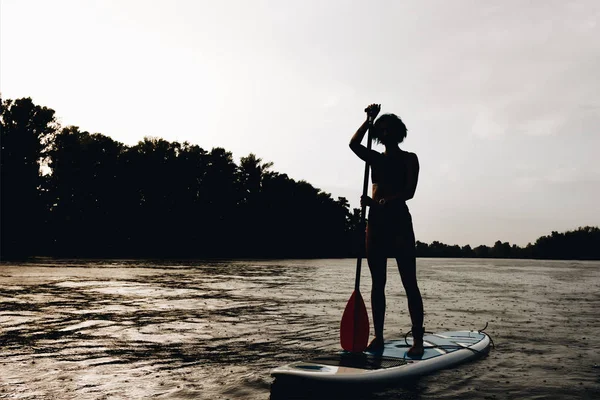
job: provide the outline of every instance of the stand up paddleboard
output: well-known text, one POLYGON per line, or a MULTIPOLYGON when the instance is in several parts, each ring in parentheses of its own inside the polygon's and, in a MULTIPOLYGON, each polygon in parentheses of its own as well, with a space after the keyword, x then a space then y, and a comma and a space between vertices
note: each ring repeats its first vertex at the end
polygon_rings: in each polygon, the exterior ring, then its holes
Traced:
POLYGON ((375 354, 366 352, 358 353, 342 352, 328 356, 321 356, 308 361, 296 362, 273 369, 270 374, 276 378, 297 379, 312 381, 338 383, 375 383, 393 380, 398 380, 428 374, 441 369, 447 368, 485 354, 489 351, 491 340, 488 335, 480 331, 455 331, 424 335, 424 343, 425 351, 422 357, 418 359, 409 358, 406 353, 412 344, 412 338, 386 341, 383 352, 375 354))

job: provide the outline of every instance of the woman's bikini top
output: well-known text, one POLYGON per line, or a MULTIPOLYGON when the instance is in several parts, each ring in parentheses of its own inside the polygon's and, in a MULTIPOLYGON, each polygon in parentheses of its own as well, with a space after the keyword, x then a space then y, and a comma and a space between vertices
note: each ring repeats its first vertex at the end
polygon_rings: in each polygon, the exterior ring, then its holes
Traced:
POLYGON ((379 155, 371 165, 372 173, 372 183, 380 186, 386 196, 394 194, 403 191, 406 185, 407 178, 406 173, 405 157, 404 152, 398 155, 389 155, 382 153, 378 153, 379 155))

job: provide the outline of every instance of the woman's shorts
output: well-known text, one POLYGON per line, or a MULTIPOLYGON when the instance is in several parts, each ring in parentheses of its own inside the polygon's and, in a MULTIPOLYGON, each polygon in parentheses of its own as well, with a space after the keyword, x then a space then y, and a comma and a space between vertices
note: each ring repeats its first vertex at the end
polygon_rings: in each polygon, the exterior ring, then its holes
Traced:
POLYGON ((369 210, 366 234, 366 241, 367 255, 375 256, 398 257, 415 257, 415 239, 411 215, 408 208, 404 202, 397 202, 395 203, 389 203, 382 207, 371 207, 369 210))

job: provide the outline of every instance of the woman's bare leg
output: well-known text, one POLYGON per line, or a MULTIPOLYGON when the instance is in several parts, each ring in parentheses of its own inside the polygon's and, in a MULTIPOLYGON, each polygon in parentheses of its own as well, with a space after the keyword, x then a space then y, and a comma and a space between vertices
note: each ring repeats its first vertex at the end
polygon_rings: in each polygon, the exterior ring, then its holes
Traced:
POLYGON ((399 255, 396 259, 404 288, 407 296, 408 306, 412 324, 413 341, 413 345, 407 354, 411 357, 421 357, 424 351, 423 346, 423 340, 424 330, 423 326, 424 320, 424 311, 422 297, 417 283, 416 268, 416 258, 414 242, 414 235, 408 235, 410 239, 403 242, 400 238, 399 242, 400 248, 399 255))
POLYGON ((424 312, 422 298, 417 282, 416 273, 416 259, 413 257, 407 256, 405 257, 397 257, 396 259, 404 288, 405 289, 408 302, 408 306, 412 324, 415 327, 422 327, 424 320, 424 312))
POLYGON ((386 275, 387 258, 380 256, 368 256, 368 264, 370 269, 372 281, 371 300, 375 338, 373 342, 369 347, 382 347, 384 335, 383 334, 386 306, 385 289, 387 273, 386 275))
POLYGON ((384 338, 383 334, 386 306, 385 290, 387 275, 387 257, 381 246, 381 238, 376 236, 373 231, 367 228, 366 237, 367 260, 372 280, 371 301, 375 337, 368 347, 367 351, 378 351, 383 349, 384 342, 384 338))

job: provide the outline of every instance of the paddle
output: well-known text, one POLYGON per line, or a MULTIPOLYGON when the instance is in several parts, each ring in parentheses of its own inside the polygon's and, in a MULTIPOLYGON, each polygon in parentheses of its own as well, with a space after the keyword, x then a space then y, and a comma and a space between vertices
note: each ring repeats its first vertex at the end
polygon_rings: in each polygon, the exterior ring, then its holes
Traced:
MULTIPOLYGON (((359 252, 356 267, 355 288, 346 306, 342 317, 340 329, 340 341, 343 349, 350 352, 362 352, 366 349, 370 331, 368 315, 364 301, 360 293, 360 279, 362 258, 359 252)), ((361 242, 364 246, 365 240, 366 204, 361 207, 361 216, 359 228, 361 232, 361 242)), ((369 176, 369 164, 365 161, 365 168, 363 184, 363 196, 367 195, 369 176)), ((368 127, 367 150, 371 149, 373 118, 368 115, 368 127)))

